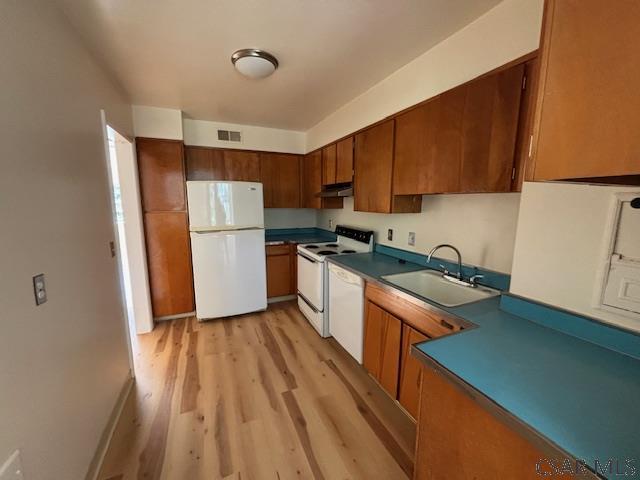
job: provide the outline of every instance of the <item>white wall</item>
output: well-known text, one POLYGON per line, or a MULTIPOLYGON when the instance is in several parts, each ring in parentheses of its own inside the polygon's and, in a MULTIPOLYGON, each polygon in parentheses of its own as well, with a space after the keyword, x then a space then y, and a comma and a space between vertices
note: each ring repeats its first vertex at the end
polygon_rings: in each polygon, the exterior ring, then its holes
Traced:
MULTIPOLYGON (((412 214, 386 214, 353 212, 353 198, 345 198, 343 210, 324 210, 319 212, 318 227, 329 229, 329 219, 335 224, 342 224, 373 229, 376 233, 375 242, 394 247, 426 254, 434 246, 440 243, 452 243, 462 252, 463 262, 506 273, 511 271, 515 233, 520 194, 488 194, 444 195, 423 196, 422 213, 412 214), (407 244, 408 232, 416 232, 416 244, 413 248, 407 244), (393 241, 387 241, 387 228, 395 229, 393 241)), ((453 258, 447 250, 442 250, 437 256, 453 258)))
POLYGON ((261 127, 255 126, 224 123, 200 120, 194 120, 185 118, 183 122, 184 134, 184 141, 186 145, 215 147, 282 152, 287 153, 305 153, 305 132, 261 127), (242 131, 242 143, 237 143, 217 140, 217 129, 242 131))
POLYGON ((273 208, 266 208, 264 214, 265 228, 303 228, 316 227, 318 218, 318 211, 313 209, 295 209, 273 208))
POLYGON ((613 323, 640 330, 640 321, 598 309, 593 306, 594 291, 605 240, 605 228, 610 211, 612 194, 620 192, 638 192, 638 187, 603 186, 579 184, 547 183, 524 183, 516 239, 511 287, 513 293, 613 323))
POLYGON ((21 449, 26 480, 83 479, 109 416, 129 373, 128 354, 119 291, 116 260, 110 256, 109 243, 114 237, 100 109, 105 109, 109 123, 125 135, 133 135, 130 104, 90 57, 52 2, 32 0, 5 0, 0 3, 0 166, 0 309, 2 321, 0 347, 0 464, 17 448, 21 449), (45 273, 49 300, 40 307, 35 307, 31 276, 45 273))
POLYGON ((307 151, 313 150, 341 137, 397 112, 474 78, 538 48, 542 16, 543 0, 505 0, 491 10, 400 69, 317 124, 307 132, 307 151))
POLYGON ((134 131, 136 137, 160 138, 164 139, 183 140, 183 119, 181 110, 174 109, 135 105, 132 108, 133 113, 134 131))

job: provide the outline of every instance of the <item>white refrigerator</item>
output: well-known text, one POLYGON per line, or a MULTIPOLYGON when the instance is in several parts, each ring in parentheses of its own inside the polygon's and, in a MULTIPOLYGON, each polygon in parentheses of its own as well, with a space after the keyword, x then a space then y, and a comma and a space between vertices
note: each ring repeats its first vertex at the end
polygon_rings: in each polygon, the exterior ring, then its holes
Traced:
POLYGON ((222 317, 263 310, 267 308, 263 194, 262 184, 249 182, 201 181, 187 181, 187 192, 196 306, 196 315, 199 320, 222 317))

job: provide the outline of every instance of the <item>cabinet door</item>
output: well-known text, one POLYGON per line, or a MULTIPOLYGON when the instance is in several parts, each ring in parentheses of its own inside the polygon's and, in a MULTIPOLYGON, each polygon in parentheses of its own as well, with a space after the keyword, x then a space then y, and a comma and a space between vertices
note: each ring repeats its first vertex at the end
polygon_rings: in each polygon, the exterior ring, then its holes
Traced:
POLYGON ((155 213, 145 213, 144 217, 151 296, 154 318, 191 312, 194 310, 194 298, 192 272, 187 216, 186 212, 159 212, 155 213))
POLYGON ((467 84, 467 91, 462 128, 463 142, 460 187, 461 192, 505 192, 511 190, 511 179, 514 162, 516 137, 524 72, 524 64, 520 64, 497 73, 480 78, 467 84))
POLYGON ((394 165, 394 194, 400 195, 456 192, 460 190, 461 128, 466 94, 464 90, 454 89, 419 106, 397 117, 396 122, 395 156, 394 165))
POLYGON ((290 249, 289 245, 275 245, 266 247, 267 292, 267 298, 289 295, 292 294, 291 261, 290 249))
POLYGON ((143 211, 182 211, 186 209, 185 190, 184 182, 185 178, 183 154, 183 144, 179 141, 137 138, 136 142, 137 156, 143 211))
POLYGON ((331 185, 336 183, 336 171, 337 151, 336 144, 332 144, 327 146, 322 149, 322 185, 331 185))
POLYGON ((355 153, 354 210, 368 212, 390 213, 391 209, 393 154, 394 120, 389 120, 357 134, 355 138, 355 153))
POLYGON ((401 362, 399 393, 398 399, 401 404, 414 419, 418 418, 422 366, 419 360, 413 357, 410 352, 411 345, 425 341, 429 339, 427 336, 403 323, 401 362))
POLYGON ((352 182, 353 178, 353 137, 349 137, 338 142, 336 148, 336 183, 343 183, 352 182))
POLYGON ((321 208, 321 198, 315 195, 321 190, 322 176, 322 154, 321 150, 317 150, 304 156, 302 162, 301 174, 302 208, 321 208))
POLYGON ((640 96, 637 89, 640 84, 640 21, 640 2, 634 1, 605 2, 598 0, 566 1, 551 0, 546 3, 545 22, 543 29, 541 69, 538 107, 536 117, 538 135, 535 156, 535 180, 550 180, 631 175, 640 174, 640 96))
POLYGON ((363 365, 372 376, 377 379, 382 386, 393 398, 397 398, 399 365, 400 359, 401 321, 372 302, 366 302, 363 365))
POLYGON ((263 186, 265 208, 300 208, 300 156, 294 155, 271 153, 260 153, 260 160, 261 171, 260 175, 263 186))
POLYGON ((185 146, 186 173, 186 180, 201 180, 205 181, 226 180, 223 154, 224 150, 202 147, 185 146))
POLYGON ((260 182, 260 163, 258 153, 254 152, 235 150, 224 150, 223 153, 225 173, 225 180, 234 181, 260 182))

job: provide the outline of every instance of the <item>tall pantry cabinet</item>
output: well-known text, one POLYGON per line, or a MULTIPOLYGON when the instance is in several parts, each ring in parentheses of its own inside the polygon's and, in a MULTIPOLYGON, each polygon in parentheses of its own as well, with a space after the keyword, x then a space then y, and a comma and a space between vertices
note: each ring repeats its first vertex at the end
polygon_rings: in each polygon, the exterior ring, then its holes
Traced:
POLYGON ((185 184, 184 149, 181 141, 141 138, 136 138, 136 145, 147 251, 147 257, 153 314, 155 318, 188 313, 194 311, 194 297, 185 184))

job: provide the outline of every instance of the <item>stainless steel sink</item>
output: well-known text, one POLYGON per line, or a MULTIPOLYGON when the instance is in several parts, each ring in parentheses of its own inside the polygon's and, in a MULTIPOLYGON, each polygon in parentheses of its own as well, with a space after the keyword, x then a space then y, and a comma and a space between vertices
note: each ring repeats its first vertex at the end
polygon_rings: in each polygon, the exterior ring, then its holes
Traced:
POLYGON ((411 272, 382 276, 381 278, 392 284, 439 304, 448 307, 454 307, 459 306, 480 300, 500 295, 500 291, 490 288, 482 286, 472 287, 458 284, 444 278, 441 272, 426 269, 411 272))

